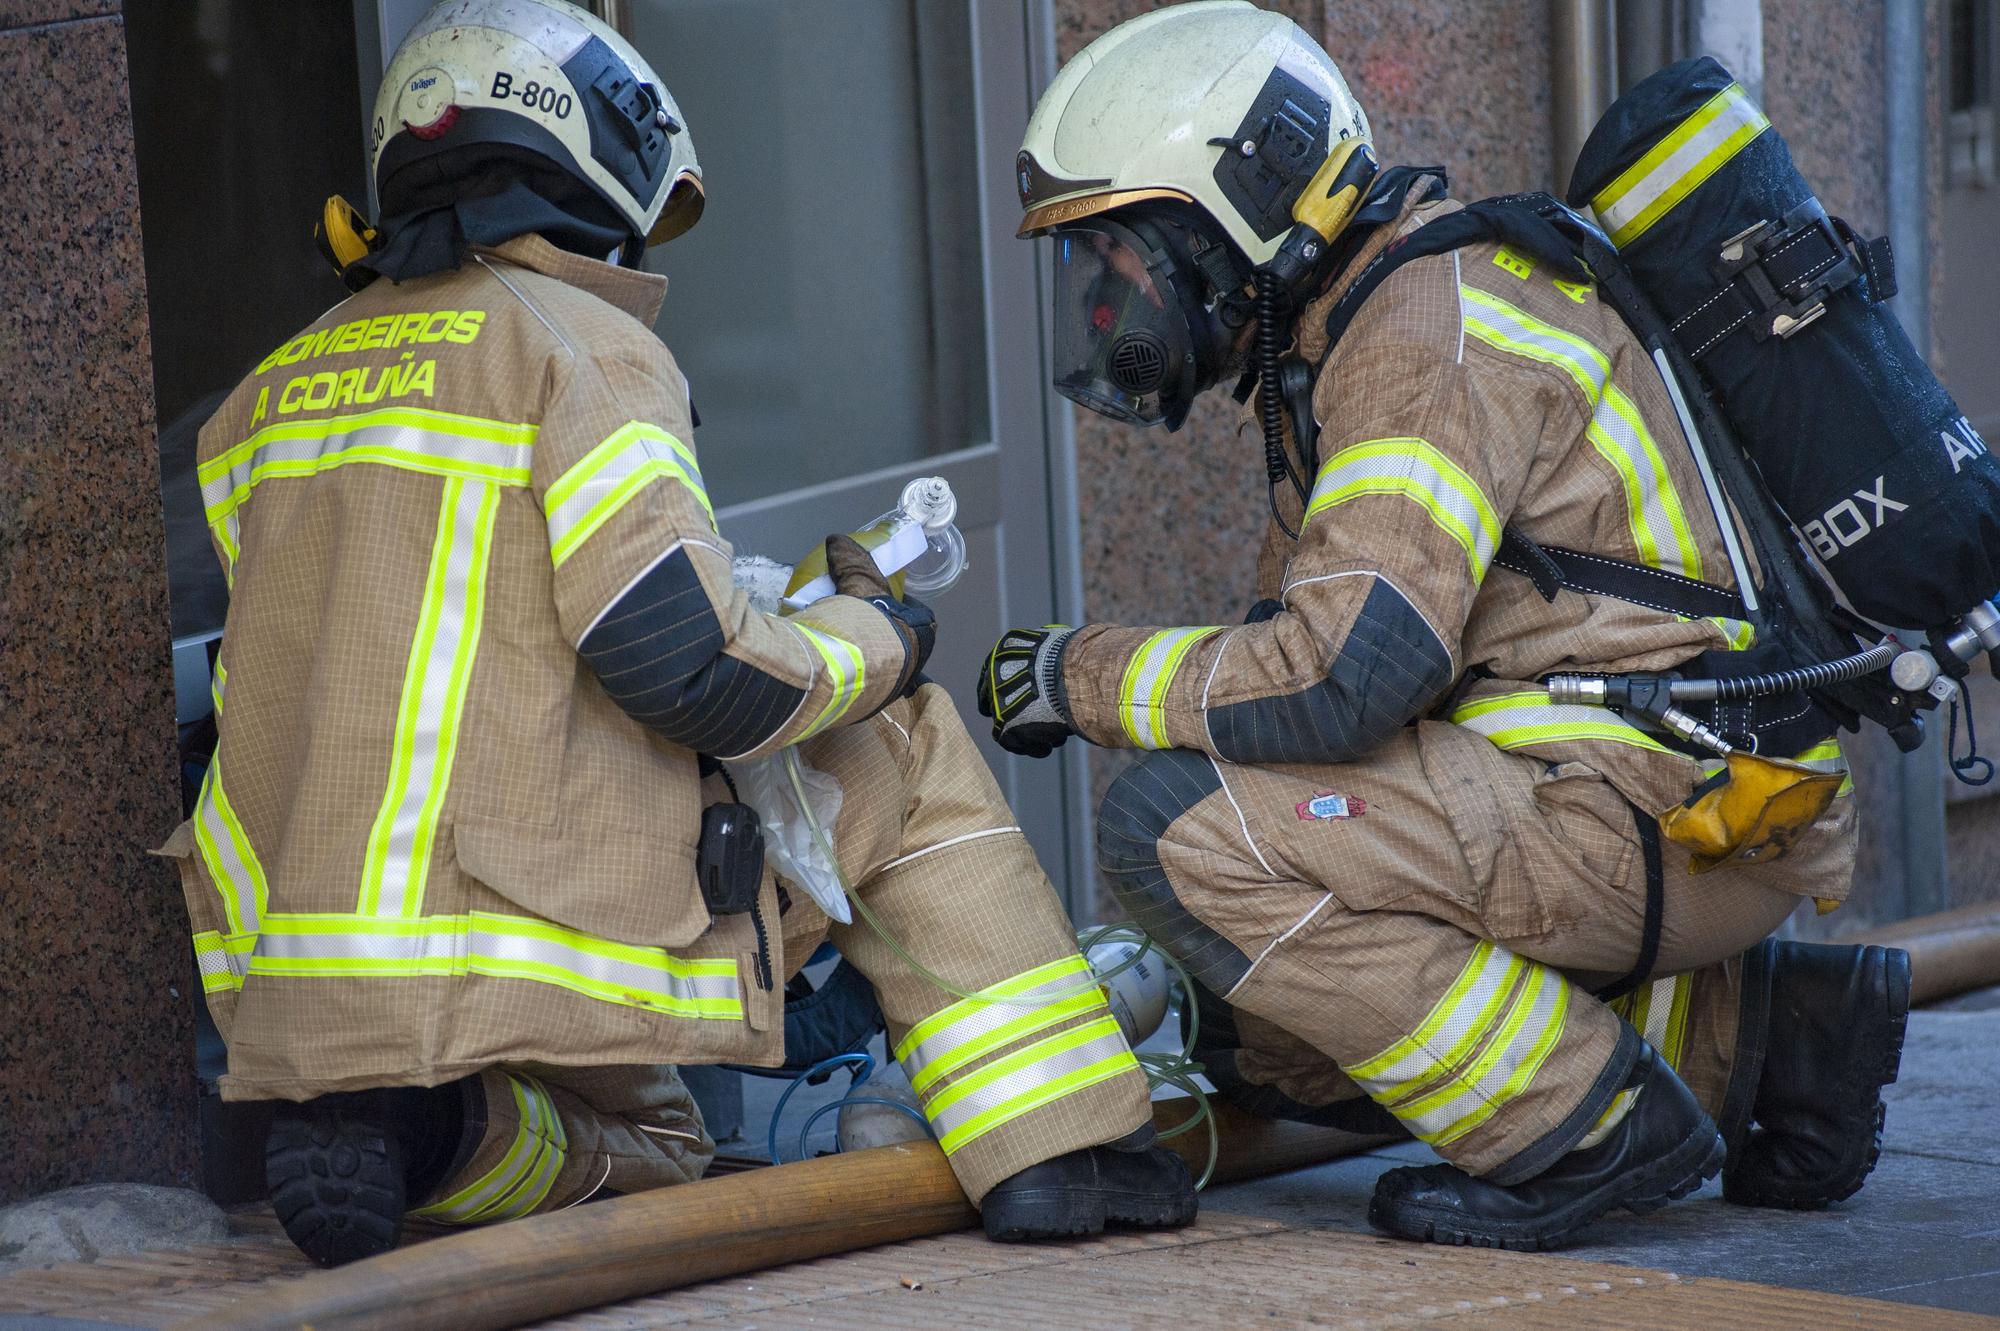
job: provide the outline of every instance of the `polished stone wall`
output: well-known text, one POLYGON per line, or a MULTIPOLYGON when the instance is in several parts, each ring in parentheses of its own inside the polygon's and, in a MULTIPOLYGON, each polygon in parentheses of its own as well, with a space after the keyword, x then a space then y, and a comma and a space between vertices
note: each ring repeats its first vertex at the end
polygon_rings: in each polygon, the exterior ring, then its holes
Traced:
POLYGON ((105 1178, 188 1184, 196 1167, 187 920, 170 872, 144 852, 178 821, 168 620, 148 329, 123 23, 116 0, 0 0, 0 375, 0 802, 0 1200, 105 1178))

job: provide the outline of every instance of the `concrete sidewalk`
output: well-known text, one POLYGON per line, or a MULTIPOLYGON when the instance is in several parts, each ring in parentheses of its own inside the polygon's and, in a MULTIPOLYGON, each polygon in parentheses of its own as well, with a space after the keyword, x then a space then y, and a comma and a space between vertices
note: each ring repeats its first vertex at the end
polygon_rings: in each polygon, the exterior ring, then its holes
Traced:
MULTIPOLYGON (((1899 1082, 1886 1090, 1888 1111, 1882 1159, 1860 1194, 1825 1212, 1798 1213, 1745 1209, 1721 1201, 1719 1179, 1694 1197, 1644 1218, 1620 1212, 1599 1222, 1568 1256, 1701 1276, 1848 1294, 1956 1310, 2000 1314, 2000 990, 1959 1003, 1957 1008, 1913 1012, 1899 1082)), ((1290 1224, 1366 1231, 1365 1210, 1375 1177, 1393 1164, 1434 1160, 1427 1150, 1412 1144, 1271 1179, 1218 1187, 1204 1196, 1204 1208, 1274 1217, 1290 1224)))

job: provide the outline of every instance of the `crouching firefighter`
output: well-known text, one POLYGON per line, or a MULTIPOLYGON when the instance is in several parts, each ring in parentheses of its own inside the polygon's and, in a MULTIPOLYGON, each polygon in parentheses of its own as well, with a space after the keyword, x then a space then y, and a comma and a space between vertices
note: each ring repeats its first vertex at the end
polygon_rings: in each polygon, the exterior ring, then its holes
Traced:
POLYGON ((229 1047, 225 1098, 277 1100, 266 1165, 279 1218, 303 1251, 329 1265, 391 1247, 407 1217, 449 1226, 486 1223, 697 1178, 714 1150, 674 1064, 783 1062, 785 982, 828 935, 869 980, 941 1147, 996 1238, 1188 1222, 1195 1196, 1182 1162, 1153 1143, 1146 1081, 1078 952, 1068 919, 947 697, 918 674, 933 642, 929 610, 893 596, 868 555, 844 537, 826 546, 839 593, 787 619, 756 611, 738 589, 702 481, 685 378, 651 331, 667 283, 636 268, 643 250, 692 226, 702 208, 701 172, 680 110, 638 54, 605 24, 558 0, 451 0, 417 22, 383 79, 372 165, 383 216, 364 231, 330 211, 328 239, 356 294, 266 357, 201 434, 199 478, 232 598, 215 684, 222 737, 194 816, 175 836, 206 996, 229 1047), (731 792, 729 763, 794 745, 845 790, 832 840, 853 891, 923 964, 979 998, 943 993, 865 928, 842 926, 772 876, 731 792))
MULTIPOLYGON (((1755 580, 1649 349, 1580 266, 1541 260, 1447 197, 1439 169, 1377 169, 1366 117, 1325 52, 1286 18, 1231 0, 1156 11, 1109 31, 1064 67, 1035 110, 1017 165, 1026 234, 1053 237, 1056 388, 1082 405, 1134 425, 1180 427, 1198 393, 1240 375, 1265 436, 1273 515, 1257 566, 1260 601, 1242 624, 1014 629, 991 650, 977 687, 1000 744, 1039 756, 1071 737, 1146 752, 1111 784, 1098 819, 1098 856, 1122 903, 1206 988, 1201 1059, 1220 1089, 1254 1112, 1362 1129, 1401 1128, 1448 1162, 1385 1173, 1369 1210, 1375 1225, 1406 1238, 1526 1248, 1557 1246, 1614 1205, 1649 1211, 1724 1170, 1726 1196, 1748 1205, 1812 1207, 1851 1195, 1877 1158, 1881 1086, 1896 1076, 1910 987, 1905 953, 1767 940, 1803 897, 1836 905, 1850 890, 1856 819, 1831 712, 1799 692, 1705 713, 1638 707, 1638 672, 1720 678, 1756 649, 1755 580), (1687 824, 1715 817, 1700 791, 1755 792, 1735 771, 1758 753, 1783 788, 1735 819, 1737 837, 1703 849, 1687 824), (1633 680, 1631 707, 1553 701, 1546 676, 1633 680)), ((1687 129, 1711 156, 1742 148, 1755 110, 1709 90, 1693 104, 1736 119, 1687 129)), ((1704 165, 1666 152, 1642 166, 1656 199, 1686 195, 1704 165)))

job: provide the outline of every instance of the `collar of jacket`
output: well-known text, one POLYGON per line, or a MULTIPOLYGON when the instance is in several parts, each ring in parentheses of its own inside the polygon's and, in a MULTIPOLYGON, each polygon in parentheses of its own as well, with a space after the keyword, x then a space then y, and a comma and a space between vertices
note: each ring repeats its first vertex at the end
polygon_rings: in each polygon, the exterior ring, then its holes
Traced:
POLYGON ((556 279, 606 301, 650 328, 657 319, 669 284, 666 276, 627 268, 577 255, 556 247, 538 235, 528 233, 495 247, 477 246, 474 251, 556 279))
POLYGON ((1399 214, 1394 220, 1377 226, 1317 297, 1304 309, 1295 325, 1298 352, 1309 363, 1317 367, 1327 355, 1326 317, 1332 307, 1375 258, 1395 240, 1438 218, 1460 210, 1464 205, 1448 196, 1425 202, 1417 202, 1423 188, 1420 181, 1406 198, 1399 214))

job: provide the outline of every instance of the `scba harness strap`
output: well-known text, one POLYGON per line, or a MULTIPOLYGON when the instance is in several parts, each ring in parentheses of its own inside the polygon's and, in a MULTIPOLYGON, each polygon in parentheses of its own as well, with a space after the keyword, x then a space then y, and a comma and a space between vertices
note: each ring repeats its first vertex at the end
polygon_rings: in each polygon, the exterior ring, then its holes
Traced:
MULTIPOLYGON (((1470 204, 1393 241, 1369 262, 1327 313, 1328 356, 1373 293, 1404 264, 1483 242, 1497 242, 1545 266, 1565 281, 1587 282, 1600 279, 1583 256, 1593 252, 1587 241, 1602 238, 1591 223, 1546 193, 1504 195, 1470 204)), ((1609 556, 1541 544, 1510 524, 1495 555, 1495 565, 1530 579, 1544 599, 1553 602, 1562 591, 1620 600, 1691 619, 1721 619, 1754 625, 1764 637, 1771 620, 1750 610, 1739 593, 1675 573, 1609 556)), ((1754 752, 1790 753, 1822 738, 1835 727, 1835 718, 1804 693, 1790 693, 1737 704, 1693 704, 1688 708, 1734 742, 1754 752)), ((1686 678, 1745 674, 1793 663, 1773 633, 1758 650, 1703 653, 1679 668, 1686 678)), ((1803 258, 1787 289, 1814 275, 1813 260, 1803 258)), ((1674 747, 1706 755, 1669 738, 1674 747)), ((1631 319, 1621 303, 1613 303, 1623 318, 1631 319)))

